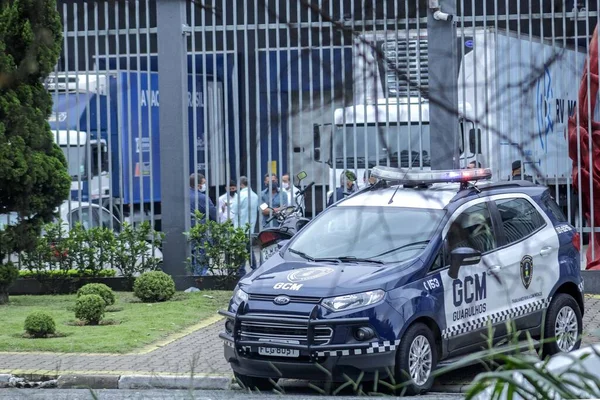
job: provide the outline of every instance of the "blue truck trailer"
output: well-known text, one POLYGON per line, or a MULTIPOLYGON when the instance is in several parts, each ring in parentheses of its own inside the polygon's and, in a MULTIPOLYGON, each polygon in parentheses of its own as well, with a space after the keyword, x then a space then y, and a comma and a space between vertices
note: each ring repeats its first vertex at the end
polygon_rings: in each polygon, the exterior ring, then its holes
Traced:
MULTIPOLYGON (((54 102, 49 122, 57 142, 67 158, 72 181, 71 196, 73 200, 98 202, 106 206, 112 206, 113 213, 118 214, 121 219, 129 218, 135 222, 153 217, 156 222, 160 220, 161 185, 160 178, 160 156, 159 105, 158 72, 120 71, 112 73, 61 73, 51 76, 46 82, 54 102)), ((223 94, 222 82, 200 75, 189 75, 188 82, 189 153, 190 173, 197 171, 209 171, 208 180, 212 186, 225 184, 225 168, 223 94)))

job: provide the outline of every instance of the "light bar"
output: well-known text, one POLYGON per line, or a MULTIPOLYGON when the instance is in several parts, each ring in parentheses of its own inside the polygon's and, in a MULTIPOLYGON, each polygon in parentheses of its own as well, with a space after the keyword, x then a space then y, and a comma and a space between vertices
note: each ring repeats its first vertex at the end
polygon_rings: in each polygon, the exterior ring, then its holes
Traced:
POLYGON ((371 175, 379 179, 409 184, 423 184, 440 183, 463 182, 476 181, 491 178, 492 174, 491 169, 487 168, 456 170, 441 170, 427 171, 381 166, 377 166, 372 169, 371 175))

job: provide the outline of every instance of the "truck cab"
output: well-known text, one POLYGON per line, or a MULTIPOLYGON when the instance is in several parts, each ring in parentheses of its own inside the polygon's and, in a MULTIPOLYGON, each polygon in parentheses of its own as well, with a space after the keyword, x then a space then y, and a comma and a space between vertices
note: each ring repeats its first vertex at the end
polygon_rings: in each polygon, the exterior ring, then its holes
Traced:
POLYGON ((62 151, 68 163, 68 171, 71 178, 71 199, 77 201, 92 201, 97 203, 109 197, 110 187, 109 164, 109 152, 106 136, 106 102, 102 95, 105 91, 106 77, 68 75, 68 73, 62 73, 51 77, 45 82, 53 100, 53 107, 52 112, 48 120, 56 142, 62 151))
MULTIPOLYGON (((341 172, 345 170, 353 171, 357 177, 357 185, 360 189, 366 186, 365 171, 379 165, 426 170, 431 168, 431 140, 429 126, 429 104, 427 100, 419 97, 397 98, 380 98, 375 104, 354 105, 334 111, 334 124, 315 126, 315 158, 329 165, 329 184, 328 199, 340 185, 341 172)), ((471 106, 467 103, 459 103, 459 151, 461 155, 461 167, 465 167, 472 161, 476 160, 478 156, 475 149, 481 146, 481 134, 471 119, 461 116, 471 114, 471 106)))

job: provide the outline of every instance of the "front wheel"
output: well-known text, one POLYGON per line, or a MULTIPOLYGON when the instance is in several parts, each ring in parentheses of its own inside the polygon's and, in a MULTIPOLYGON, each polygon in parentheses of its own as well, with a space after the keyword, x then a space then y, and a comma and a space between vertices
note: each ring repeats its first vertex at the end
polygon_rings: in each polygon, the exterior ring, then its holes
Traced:
POLYGON ((437 350, 434 337, 432 331, 424 324, 418 323, 411 326, 406 332, 401 340, 397 353, 396 360, 396 381, 406 387, 406 395, 416 395, 424 393, 431 389, 434 380, 433 376, 433 372, 437 363, 437 350))
MULTIPOLYGON (((270 378, 265 378, 253 377, 236 373, 234 373, 235 379, 242 385, 242 389, 246 389, 263 391, 267 391, 273 389, 274 385, 270 380, 270 378)), ((272 378, 273 382, 277 383, 278 378, 272 378)))
POLYGON ((581 343, 582 327, 582 315, 578 302, 571 296, 564 293, 559 293, 553 299, 547 311, 544 332, 544 342, 542 352, 542 357, 551 356, 558 353, 576 350, 580 347, 581 343))

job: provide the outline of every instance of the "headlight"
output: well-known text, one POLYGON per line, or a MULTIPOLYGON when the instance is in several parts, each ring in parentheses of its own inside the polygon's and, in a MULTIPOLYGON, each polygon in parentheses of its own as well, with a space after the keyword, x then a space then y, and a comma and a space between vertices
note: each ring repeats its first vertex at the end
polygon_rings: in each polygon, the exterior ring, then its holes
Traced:
POLYGON ((234 304, 241 304, 241 302, 247 302, 248 300, 248 294, 242 290, 238 288, 234 293, 233 296, 233 300, 234 304))
POLYGON ((324 299, 321 304, 332 311, 342 311, 374 304, 382 300, 385 294, 384 290, 376 290, 355 294, 347 295, 324 299))

